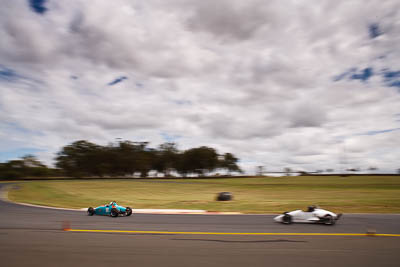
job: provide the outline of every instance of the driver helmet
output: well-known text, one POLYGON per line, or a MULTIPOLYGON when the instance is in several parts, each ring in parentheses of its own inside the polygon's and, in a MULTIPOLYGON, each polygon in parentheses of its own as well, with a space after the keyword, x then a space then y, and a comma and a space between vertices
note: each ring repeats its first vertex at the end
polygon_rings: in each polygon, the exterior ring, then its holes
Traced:
POLYGON ((309 212, 313 212, 315 210, 315 206, 309 206, 307 211, 309 212))

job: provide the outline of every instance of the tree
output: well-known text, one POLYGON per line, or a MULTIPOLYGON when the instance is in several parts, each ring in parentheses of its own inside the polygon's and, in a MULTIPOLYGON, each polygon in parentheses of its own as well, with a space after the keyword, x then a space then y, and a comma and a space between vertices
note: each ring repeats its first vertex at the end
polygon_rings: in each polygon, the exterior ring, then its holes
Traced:
POLYGON ((110 170, 110 175, 132 175, 138 170, 140 163, 140 157, 139 152, 144 149, 145 145, 136 143, 129 141, 120 141, 117 146, 112 145, 112 144, 107 147, 110 159, 109 162, 111 163, 110 170))
POLYGON ((347 171, 357 172, 360 171, 358 168, 351 168, 347 169, 347 171))
POLYGON ((309 174, 309 173, 305 171, 301 171, 299 172, 300 176, 308 176, 309 174))
POLYGON ((38 160, 36 156, 28 154, 22 157, 21 160, 23 164, 25 172, 25 176, 41 177, 46 176, 51 174, 51 170, 44 164, 38 160))
POLYGON ((56 173, 54 169, 49 169, 46 165, 40 162, 35 156, 31 155, 26 155, 21 158, 16 160, 12 160, 5 163, 0 164, 0 178, 7 179, 15 179, 25 177, 39 177, 48 176, 56 173))
POLYGON ((219 162, 219 167, 227 170, 229 175, 232 173, 230 172, 242 172, 242 171, 237 164, 238 160, 233 154, 229 153, 225 153, 223 156, 223 157, 219 162))
POLYGON ((171 171, 173 170, 177 170, 178 169, 179 159, 179 152, 175 143, 165 143, 160 145, 157 151, 155 151, 154 164, 153 168, 159 172, 163 172, 165 177, 169 177, 171 175, 171 171))
POLYGON ((367 169, 372 172, 378 170, 378 169, 379 168, 375 167, 372 166, 367 169))
POLYGON ((147 150, 142 150, 138 152, 137 165, 137 171, 139 171, 141 177, 147 177, 149 172, 151 171, 153 164, 154 166, 155 154, 155 150, 153 149, 145 149, 147 150))
POLYGON ((207 172, 210 172, 216 169, 218 165, 218 155, 214 148, 203 146, 198 148, 194 148, 187 150, 181 155, 177 171, 184 176, 190 173, 195 173, 203 177, 207 172))
POLYGON ((287 167, 285 168, 284 169, 285 174, 286 172, 286 176, 290 176, 291 170, 292 172, 291 168, 287 167))
POLYGON ((57 167, 62 169, 69 175, 78 177, 94 175, 102 176, 103 174, 100 167, 99 162, 100 157, 103 156, 102 149, 101 147, 95 144, 89 142, 85 140, 81 140, 73 143, 69 145, 64 147, 57 155, 56 162, 57 167))
POLYGON ((24 166, 29 167, 42 167, 40 168, 47 167, 37 159, 36 156, 29 154, 22 157, 21 158, 22 161, 24 166))

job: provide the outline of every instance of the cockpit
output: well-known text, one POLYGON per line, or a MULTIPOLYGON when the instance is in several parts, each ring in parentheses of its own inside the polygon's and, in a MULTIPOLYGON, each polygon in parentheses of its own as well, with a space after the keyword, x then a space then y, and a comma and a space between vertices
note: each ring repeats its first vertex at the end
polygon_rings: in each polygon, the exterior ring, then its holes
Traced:
POLYGON ((113 201, 106 205, 107 207, 110 206, 115 206, 118 204, 114 201, 113 201))
POLYGON ((314 211, 316 207, 314 206, 310 206, 307 208, 307 212, 313 212, 314 211))

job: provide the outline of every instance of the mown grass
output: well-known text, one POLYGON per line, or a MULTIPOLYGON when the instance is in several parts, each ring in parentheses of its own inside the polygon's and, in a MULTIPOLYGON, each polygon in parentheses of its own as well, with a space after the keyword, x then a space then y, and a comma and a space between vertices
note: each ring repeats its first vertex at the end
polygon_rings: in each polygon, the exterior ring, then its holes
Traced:
POLYGON ((287 210, 302 209, 311 204, 316 204, 332 211, 350 213, 400 213, 400 177, 392 176, 358 176, 346 177, 324 176, 304 176, 299 177, 268 177, 232 179, 217 179, 131 180, 55 181, 32 181, 19 184, 18 188, 9 192, 9 198, 14 201, 59 207, 78 208, 101 205, 114 199, 122 205, 140 208, 204 209, 211 211, 237 211, 245 213, 279 213, 287 210), (234 201, 222 202, 215 201, 216 193, 225 191, 233 192, 234 201))

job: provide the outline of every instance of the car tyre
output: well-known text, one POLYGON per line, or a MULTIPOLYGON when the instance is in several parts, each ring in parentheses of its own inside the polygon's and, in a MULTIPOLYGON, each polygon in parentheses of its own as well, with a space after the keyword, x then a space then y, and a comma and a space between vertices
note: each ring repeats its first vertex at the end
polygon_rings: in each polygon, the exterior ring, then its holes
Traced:
POLYGON ((324 218, 324 224, 327 225, 334 225, 335 223, 335 222, 334 218, 330 215, 325 215, 324 218))
POLYGON ((119 212, 117 208, 112 208, 111 211, 111 216, 113 217, 117 217, 119 214, 119 212))
POLYGON ((217 201, 229 201, 233 199, 232 193, 228 192, 220 192, 217 196, 217 201))
POLYGON ((282 223, 287 224, 291 224, 292 222, 292 216, 286 213, 285 212, 282 219, 282 223))
POLYGON ((95 212, 94 208, 90 207, 89 207, 87 211, 88 216, 92 216, 96 213, 95 212))
POLYGON ((132 209, 130 207, 126 207, 126 216, 130 216, 132 213, 132 209))

